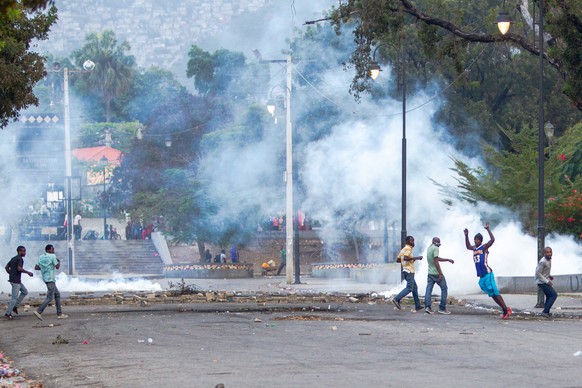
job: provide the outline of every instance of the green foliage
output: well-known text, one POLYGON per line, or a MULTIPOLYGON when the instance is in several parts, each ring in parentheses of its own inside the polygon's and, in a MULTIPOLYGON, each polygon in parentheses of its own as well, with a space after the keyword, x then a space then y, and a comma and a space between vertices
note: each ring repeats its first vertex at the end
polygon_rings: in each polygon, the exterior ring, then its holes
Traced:
POLYGON ((191 243, 195 240, 212 241, 213 226, 208 222, 210 216, 216 213, 216 209, 205 194, 199 182, 190 174, 183 170, 171 169, 163 173, 160 189, 154 192, 146 193, 140 193, 135 197, 135 202, 141 210, 140 217, 144 219, 153 219, 163 213, 166 225, 170 228, 168 233, 175 242, 191 243))
POLYGON ((54 1, 52 0, 0 0, 0 14, 8 14, 12 15, 17 14, 20 12, 35 12, 48 7, 54 5, 54 1))
POLYGON ((38 100, 33 93, 33 89, 36 83, 42 79, 46 74, 43 63, 43 57, 37 53, 29 50, 33 40, 43 40, 47 39, 50 28, 57 20, 56 7, 52 7, 45 13, 29 13, 36 9, 46 2, 38 1, 19 2, 11 1, 2 1, 0 5, 0 86, 2 97, 0 101, 0 128, 4 128, 10 120, 16 120, 19 116, 19 111, 32 105, 38 105, 38 100))
POLYGON ((237 82, 245 65, 245 58, 243 54, 238 52, 233 52, 224 49, 218 50, 211 54, 203 50, 194 44, 189 53, 189 59, 187 67, 187 77, 190 78, 194 77, 194 84, 199 93, 206 95, 218 95, 222 94, 230 87, 233 82, 237 82))
POLYGON ((568 130, 559 140, 557 145, 552 145, 551 157, 548 163, 548 170, 553 173, 552 177, 555 187, 548 198, 546 212, 546 221, 549 229, 575 236, 582 240, 582 123, 578 125, 568 130))
POLYGON ((134 73, 135 61, 134 57, 127 54, 130 50, 130 45, 126 41, 118 45, 114 31, 107 30, 102 33, 93 33, 86 36, 84 45, 80 50, 75 50, 72 54, 76 65, 81 69, 86 59, 95 62, 95 69, 78 81, 75 85, 78 89, 97 96, 101 99, 104 112, 104 120, 111 123, 113 116, 119 116, 121 108, 114 105, 115 99, 128 91, 134 73))
POLYGON ((267 124, 267 118, 266 109, 262 106, 253 105, 242 115, 239 120, 214 131, 208 133, 203 136, 201 143, 201 147, 206 150, 218 149, 226 145, 234 146, 238 148, 242 148, 246 145, 253 144, 262 140, 264 131, 267 124))
POLYGON ((166 70, 158 68, 149 68, 142 72, 136 72, 133 77, 130 88, 124 96, 120 97, 121 101, 117 105, 125 107, 123 116, 128 120, 136 120, 140 122, 145 123, 155 120, 156 116, 161 114, 160 107, 166 107, 181 96, 188 93, 186 88, 178 82, 174 74, 166 70))
POLYGON ((93 147, 101 145, 105 145, 105 135, 106 131, 109 131, 112 139, 112 147, 117 149, 125 153, 129 152, 133 140, 143 129, 143 125, 138 122, 126 122, 122 123, 99 123, 83 125, 80 129, 80 135, 77 143, 78 147, 93 147))
MULTIPOLYGON (((511 151, 498 151, 487 145, 485 149, 486 162, 491 169, 471 168, 461 160, 454 160, 456 166, 452 169, 458 176, 458 190, 448 196, 471 202, 482 201, 510 208, 519 216, 524 228, 534 233, 536 228, 538 171, 537 160, 537 129, 525 128, 521 132, 506 131, 511 151)), ((582 195, 582 156, 580 151, 582 147, 582 125, 577 125, 566 132, 557 145, 553 145, 547 149, 548 158, 545 162, 545 177, 544 181, 546 198, 545 220, 548 232, 559 232, 579 237, 582 232, 582 195)))
MULTIPOLYGON (((523 127, 537 125, 537 120, 539 57, 532 54, 531 28, 524 23, 517 12, 509 35, 500 36, 493 22, 501 5, 499 1, 397 0, 372 0, 363 2, 352 0, 343 3, 331 16, 338 33, 344 27, 352 31, 356 47, 349 61, 357 70, 350 89, 357 96, 375 90, 367 71, 370 67, 372 50, 379 48, 376 58, 379 63, 398 63, 403 53, 390 48, 404 46, 409 94, 413 94, 419 88, 425 89, 437 80, 440 90, 449 85, 445 103, 436 118, 451 130, 460 147, 465 148, 473 141, 473 134, 493 144, 508 141, 503 136, 499 137, 497 126, 519 130, 523 127)), ((582 64, 580 50, 582 8, 578 0, 546 0, 545 28, 555 38, 547 44, 549 58, 546 63, 544 79, 545 99, 549 120, 562 130, 582 119, 579 102, 582 98, 582 64)))

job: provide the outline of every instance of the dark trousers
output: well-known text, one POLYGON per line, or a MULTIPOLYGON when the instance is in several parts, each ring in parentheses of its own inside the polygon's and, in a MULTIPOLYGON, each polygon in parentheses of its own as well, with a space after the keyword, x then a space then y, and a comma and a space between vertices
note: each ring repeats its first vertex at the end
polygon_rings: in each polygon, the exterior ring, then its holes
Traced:
POLYGON ((421 309, 421 305, 420 300, 418 294, 418 289, 417 285, 415 281, 415 274, 413 273, 404 272, 406 282, 406 286, 395 298, 396 301, 400 302, 402 298, 403 298, 412 292, 412 294, 414 301, 416 310, 421 309))
POLYGON ((282 261, 279 266, 277 271, 276 275, 279 275, 284 267, 286 266, 286 261, 282 261))
POLYGON ((543 311, 545 313, 549 313, 551 308, 556 300, 558 295, 554 288, 553 287, 548 285, 549 284, 538 284, 538 287, 540 287, 544 293, 546 297, 546 299, 543 311))

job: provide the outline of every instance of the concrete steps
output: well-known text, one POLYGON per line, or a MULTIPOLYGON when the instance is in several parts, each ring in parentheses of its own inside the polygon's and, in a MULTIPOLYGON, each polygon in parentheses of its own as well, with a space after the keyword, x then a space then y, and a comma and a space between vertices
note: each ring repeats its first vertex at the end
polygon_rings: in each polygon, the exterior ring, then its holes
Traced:
MULTIPOLYGON (((163 262, 151 240, 82 240, 75 242, 75 272, 80 275, 98 275, 118 273, 123 274, 136 274, 159 275, 163 273, 163 262)), ((20 243, 27 248, 27 255, 25 259, 25 268, 32 269, 39 255, 43 253, 47 243, 55 246, 55 253, 61 261, 61 271, 68 273, 69 267, 66 241, 25 241, 20 243)), ((16 246, 12 247, 2 246, 0 250, 4 264, 16 254, 16 246)))

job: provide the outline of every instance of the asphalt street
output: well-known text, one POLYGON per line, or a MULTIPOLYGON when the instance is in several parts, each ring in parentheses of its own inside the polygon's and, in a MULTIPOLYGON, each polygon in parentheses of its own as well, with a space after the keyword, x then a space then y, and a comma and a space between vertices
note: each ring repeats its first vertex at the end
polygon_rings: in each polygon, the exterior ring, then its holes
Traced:
MULTIPOLYGON (((90 304, 65 307, 69 319, 57 320, 52 307, 48 307, 41 322, 29 311, 22 311, 18 318, 2 321, 0 347, 27 376, 23 387, 42 383, 42 387, 215 387, 219 384, 229 387, 375 387, 379 386, 492 387, 535 386, 571 387, 582 386, 582 349, 581 300, 576 294, 562 298, 564 310, 558 309, 554 321, 537 316, 534 310, 520 307, 535 303, 535 295, 507 295, 505 299, 514 303, 516 312, 507 320, 500 320, 498 313, 487 299, 475 294, 449 306, 452 315, 412 313, 408 304, 401 311, 386 303, 276 303, 156 303, 142 307, 138 304, 90 304)), ((322 285, 313 280, 310 285, 280 286, 281 290, 292 293, 320 290, 322 285)), ((251 288, 273 287, 269 280, 261 280, 261 284, 251 288)), ((212 281, 213 290, 219 290, 221 282, 212 281)))

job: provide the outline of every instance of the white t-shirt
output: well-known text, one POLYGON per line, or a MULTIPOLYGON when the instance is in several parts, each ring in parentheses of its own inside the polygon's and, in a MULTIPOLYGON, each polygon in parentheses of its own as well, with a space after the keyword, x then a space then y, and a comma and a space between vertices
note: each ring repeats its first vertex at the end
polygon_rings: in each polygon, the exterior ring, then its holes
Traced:
POLYGON ((78 213, 74 218, 73 226, 74 225, 80 225, 80 223, 82 218, 78 213))

